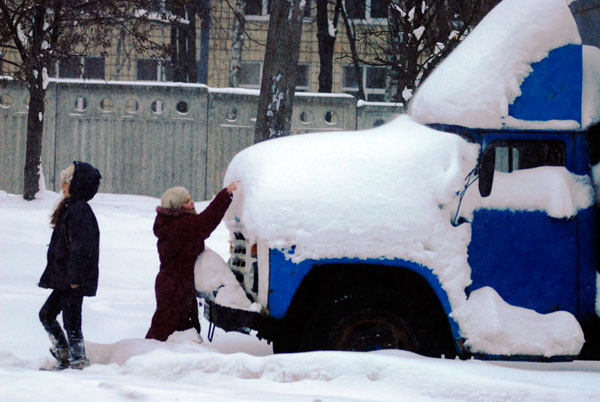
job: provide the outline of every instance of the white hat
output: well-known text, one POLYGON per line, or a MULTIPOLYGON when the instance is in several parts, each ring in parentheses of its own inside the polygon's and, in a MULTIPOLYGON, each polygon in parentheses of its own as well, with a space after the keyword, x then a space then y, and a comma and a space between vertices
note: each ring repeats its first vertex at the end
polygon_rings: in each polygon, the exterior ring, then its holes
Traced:
POLYGON ((164 208, 173 209, 177 209, 181 208, 188 198, 191 198, 188 191, 183 187, 173 187, 166 190, 163 194, 161 198, 161 206, 164 208))
POLYGON ((61 185, 66 183, 70 184, 73 178, 75 167, 75 166, 76 165, 72 164, 68 166, 68 167, 61 171, 60 176, 60 181, 61 185))

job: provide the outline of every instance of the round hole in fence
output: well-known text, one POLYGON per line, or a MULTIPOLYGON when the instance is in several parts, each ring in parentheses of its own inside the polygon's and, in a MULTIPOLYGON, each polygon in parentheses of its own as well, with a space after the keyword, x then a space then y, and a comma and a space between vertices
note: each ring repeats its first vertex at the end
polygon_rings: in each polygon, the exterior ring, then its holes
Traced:
POLYGON ((314 117, 314 115, 312 111, 308 110, 303 110, 300 115, 300 119, 301 123, 305 124, 309 124, 313 121, 314 117))
POLYGON ((112 111, 114 106, 114 102, 109 98, 105 98, 101 101, 100 106, 101 110, 105 112, 110 112, 112 111))
POLYGON ((78 97, 75 101, 75 105, 74 103, 75 109, 76 111, 81 112, 85 111, 87 109, 88 105, 87 101, 85 97, 78 97))
POLYGON ((230 122, 234 122, 237 120, 238 116, 238 112, 237 108, 234 107, 227 111, 226 115, 225 116, 226 120, 230 122))
POLYGON ((332 111, 327 111, 325 115, 325 120, 327 124, 333 125, 337 124, 338 118, 336 113, 332 111))
POLYGON ((9 95, 7 94, 4 94, 0 95, 0 107, 5 108, 9 108, 11 107, 13 102, 13 98, 9 95))
POLYGON ((386 122, 382 119, 379 119, 374 122, 373 127, 378 127, 384 124, 386 122))
POLYGON ((151 105, 151 109, 154 114, 162 114, 163 110, 163 102, 159 100, 154 100, 151 105))
POLYGON ((186 114, 189 112, 189 108, 188 103, 184 101, 181 101, 177 103, 176 108, 177 112, 181 114, 186 114))
POLYGON ((126 103, 126 111, 131 114, 136 113, 139 109, 139 104, 137 100, 133 98, 129 98, 126 103))

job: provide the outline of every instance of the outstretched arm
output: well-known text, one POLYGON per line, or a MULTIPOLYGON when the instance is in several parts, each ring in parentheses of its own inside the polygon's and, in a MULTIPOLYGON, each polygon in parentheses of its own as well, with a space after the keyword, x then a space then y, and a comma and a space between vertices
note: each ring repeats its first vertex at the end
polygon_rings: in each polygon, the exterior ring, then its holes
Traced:
POLYGON ((195 224, 197 232, 204 238, 209 237, 212 232, 218 226, 231 202, 233 193, 237 188, 238 181, 236 181, 231 183, 225 188, 218 193, 204 211, 194 217, 195 224))

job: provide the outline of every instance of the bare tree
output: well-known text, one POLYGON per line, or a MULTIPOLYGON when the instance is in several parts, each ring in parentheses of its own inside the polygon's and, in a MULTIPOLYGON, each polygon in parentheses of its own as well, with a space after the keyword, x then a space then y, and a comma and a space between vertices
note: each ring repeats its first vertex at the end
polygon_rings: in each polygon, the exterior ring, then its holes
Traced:
POLYGON ((106 0, 100 1, 66 0, 1 0, 0 5, 0 61, 7 67, 8 72, 17 81, 24 82, 29 92, 29 104, 27 126, 27 139, 24 172, 23 199, 32 200, 39 189, 39 179, 41 160, 44 111, 44 101, 46 93, 47 73, 57 62, 66 62, 74 57, 92 54, 105 56, 116 33, 120 33, 129 38, 120 43, 133 48, 137 53, 165 57, 168 52, 168 46, 152 40, 150 34, 156 23, 163 24, 173 18, 168 12, 151 12, 153 0, 106 0))
POLYGON ((246 3, 245 0, 235 0, 235 3, 233 7, 234 18, 231 43, 232 42, 230 54, 229 77, 229 87, 239 87, 240 67, 242 59, 243 43, 245 28, 245 7, 246 3))
POLYGON ((331 93, 333 80, 333 58, 335 47, 335 42, 337 34, 337 25, 342 5, 342 0, 335 0, 333 14, 333 20, 329 20, 329 8, 330 0, 316 0, 316 12, 317 34, 320 67, 318 79, 319 83, 319 87, 318 92, 331 93))
POLYGON ((353 22, 349 17, 347 12, 345 0, 343 0, 343 6, 341 10, 341 14, 344 22, 345 30, 350 49, 350 58, 352 63, 355 80, 358 86, 358 91, 356 95, 357 99, 365 100, 366 98, 364 91, 363 77, 359 65, 361 59, 359 57, 357 47, 357 29, 353 22))
POLYGON ((499 0, 380 0, 383 5, 378 11, 385 10, 385 15, 373 17, 374 11, 364 8, 357 13, 356 10, 348 10, 351 20, 361 19, 360 29, 354 30, 356 44, 361 50, 348 56, 353 62, 374 66, 383 66, 388 68, 388 77, 386 91, 386 100, 407 104, 418 86, 433 70, 466 36, 470 31, 499 0))
POLYGON ((263 71, 254 140, 255 144, 268 139, 290 134, 291 129, 291 121, 297 71, 303 16, 307 0, 272 0, 263 71))

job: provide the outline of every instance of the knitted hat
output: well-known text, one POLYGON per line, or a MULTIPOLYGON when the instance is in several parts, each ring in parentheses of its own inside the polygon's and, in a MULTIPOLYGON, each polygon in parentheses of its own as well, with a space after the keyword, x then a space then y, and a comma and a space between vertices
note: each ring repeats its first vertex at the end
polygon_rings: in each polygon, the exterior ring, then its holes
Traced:
POLYGON ((161 198, 161 206, 164 208, 173 209, 177 209, 181 208, 186 201, 187 198, 190 198, 189 192, 183 187, 172 187, 164 192, 161 198))
POLYGON ((68 166, 68 167, 61 171, 60 176, 60 181, 61 185, 65 183, 70 184, 73 178, 75 167, 74 163, 68 166))

